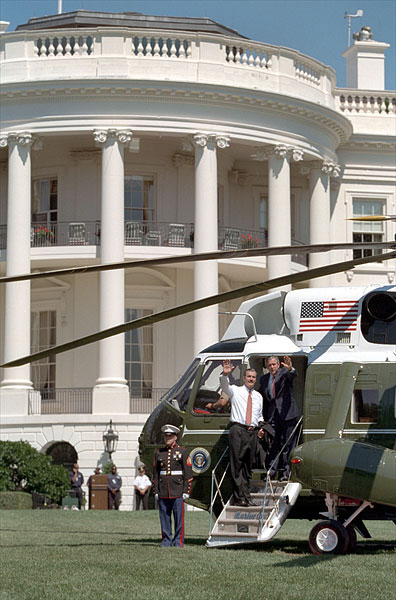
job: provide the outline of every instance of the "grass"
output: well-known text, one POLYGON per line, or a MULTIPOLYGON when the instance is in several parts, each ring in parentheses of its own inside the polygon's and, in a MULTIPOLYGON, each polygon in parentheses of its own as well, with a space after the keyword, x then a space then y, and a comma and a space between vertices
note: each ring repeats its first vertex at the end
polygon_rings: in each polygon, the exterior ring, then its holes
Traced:
POLYGON ((367 523, 374 539, 365 541, 360 538, 355 553, 346 556, 316 557, 310 554, 307 539, 311 524, 306 521, 288 521, 274 540, 270 543, 236 549, 205 549, 209 515, 201 512, 186 512, 186 537, 184 550, 160 548, 158 512, 154 511, 129 512, 37 510, 33 511, 0 511, 1 554, 1 600, 66 600, 76 596, 79 600, 106 599, 129 599, 158 600, 174 598, 197 600, 243 600, 247 599, 292 600, 337 600, 388 599, 395 598, 396 528, 392 522, 377 522, 367 523))

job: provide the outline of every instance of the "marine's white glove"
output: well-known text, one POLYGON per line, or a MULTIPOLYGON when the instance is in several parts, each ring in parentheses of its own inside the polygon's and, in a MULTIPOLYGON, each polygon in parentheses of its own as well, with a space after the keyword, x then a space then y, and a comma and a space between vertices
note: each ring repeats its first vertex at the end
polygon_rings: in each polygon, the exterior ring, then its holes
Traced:
POLYGON ((182 495, 183 500, 187 500, 189 498, 189 494, 185 493, 183 493, 183 497, 182 495))
POLYGON ((158 501, 159 497, 160 496, 156 493, 154 497, 156 498, 154 499, 158 501))

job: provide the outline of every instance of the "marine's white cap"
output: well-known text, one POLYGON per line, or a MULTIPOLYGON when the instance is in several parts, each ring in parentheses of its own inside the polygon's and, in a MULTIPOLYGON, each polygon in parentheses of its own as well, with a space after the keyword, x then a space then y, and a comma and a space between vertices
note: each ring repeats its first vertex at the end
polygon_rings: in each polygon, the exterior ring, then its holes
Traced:
POLYGON ((161 430, 165 435, 165 433, 169 433, 178 435, 180 433, 180 429, 176 426, 169 424, 165 424, 167 425, 162 426, 161 430))

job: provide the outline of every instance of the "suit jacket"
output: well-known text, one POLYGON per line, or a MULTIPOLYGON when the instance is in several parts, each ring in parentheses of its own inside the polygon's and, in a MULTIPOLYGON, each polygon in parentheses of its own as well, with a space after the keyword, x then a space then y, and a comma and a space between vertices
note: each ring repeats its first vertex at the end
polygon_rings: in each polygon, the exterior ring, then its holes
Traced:
POLYGON ((295 399, 292 386, 294 378, 298 375, 296 370, 290 371, 285 367, 280 367, 275 376, 275 400, 270 396, 268 388, 270 377, 269 372, 260 378, 260 392, 264 399, 263 412, 265 420, 270 422, 273 420, 276 410, 282 420, 287 421, 299 417, 299 413, 295 399))

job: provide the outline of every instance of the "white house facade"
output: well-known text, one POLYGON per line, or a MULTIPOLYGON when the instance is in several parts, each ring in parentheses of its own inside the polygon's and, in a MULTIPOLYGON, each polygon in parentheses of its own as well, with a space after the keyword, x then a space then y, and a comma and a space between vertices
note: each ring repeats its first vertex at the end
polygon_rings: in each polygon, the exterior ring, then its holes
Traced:
MULTIPOLYGON (((1 70, 0 205, 0 273, 10 275, 60 268, 255 246, 297 245, 295 256, 223 260, 167 267, 147 267, 9 283, 0 287, 1 363, 155 312, 239 286, 358 256, 360 250, 305 256, 298 253, 298 245, 307 243, 393 240, 396 226, 391 222, 365 223, 349 220, 353 216, 395 214, 395 151, 396 93, 384 90, 384 57, 388 44, 374 41, 365 27, 345 52, 348 89, 338 89, 333 69, 292 49, 256 42, 210 20, 79 11, 36 19, 0 35, 1 70)), ((24 440, 66 465, 77 458, 86 480, 96 466, 107 461, 102 438, 111 418, 120 437, 114 459, 123 478, 123 509, 133 508, 132 481, 136 474, 138 441, 141 427, 162 393, 176 381, 198 351, 216 341, 230 322, 221 312, 237 310, 238 300, 105 340, 33 364, 0 371, 1 439, 24 440)), ((309 282, 301 286, 387 284, 394 282, 395 261, 386 261, 309 282)))

